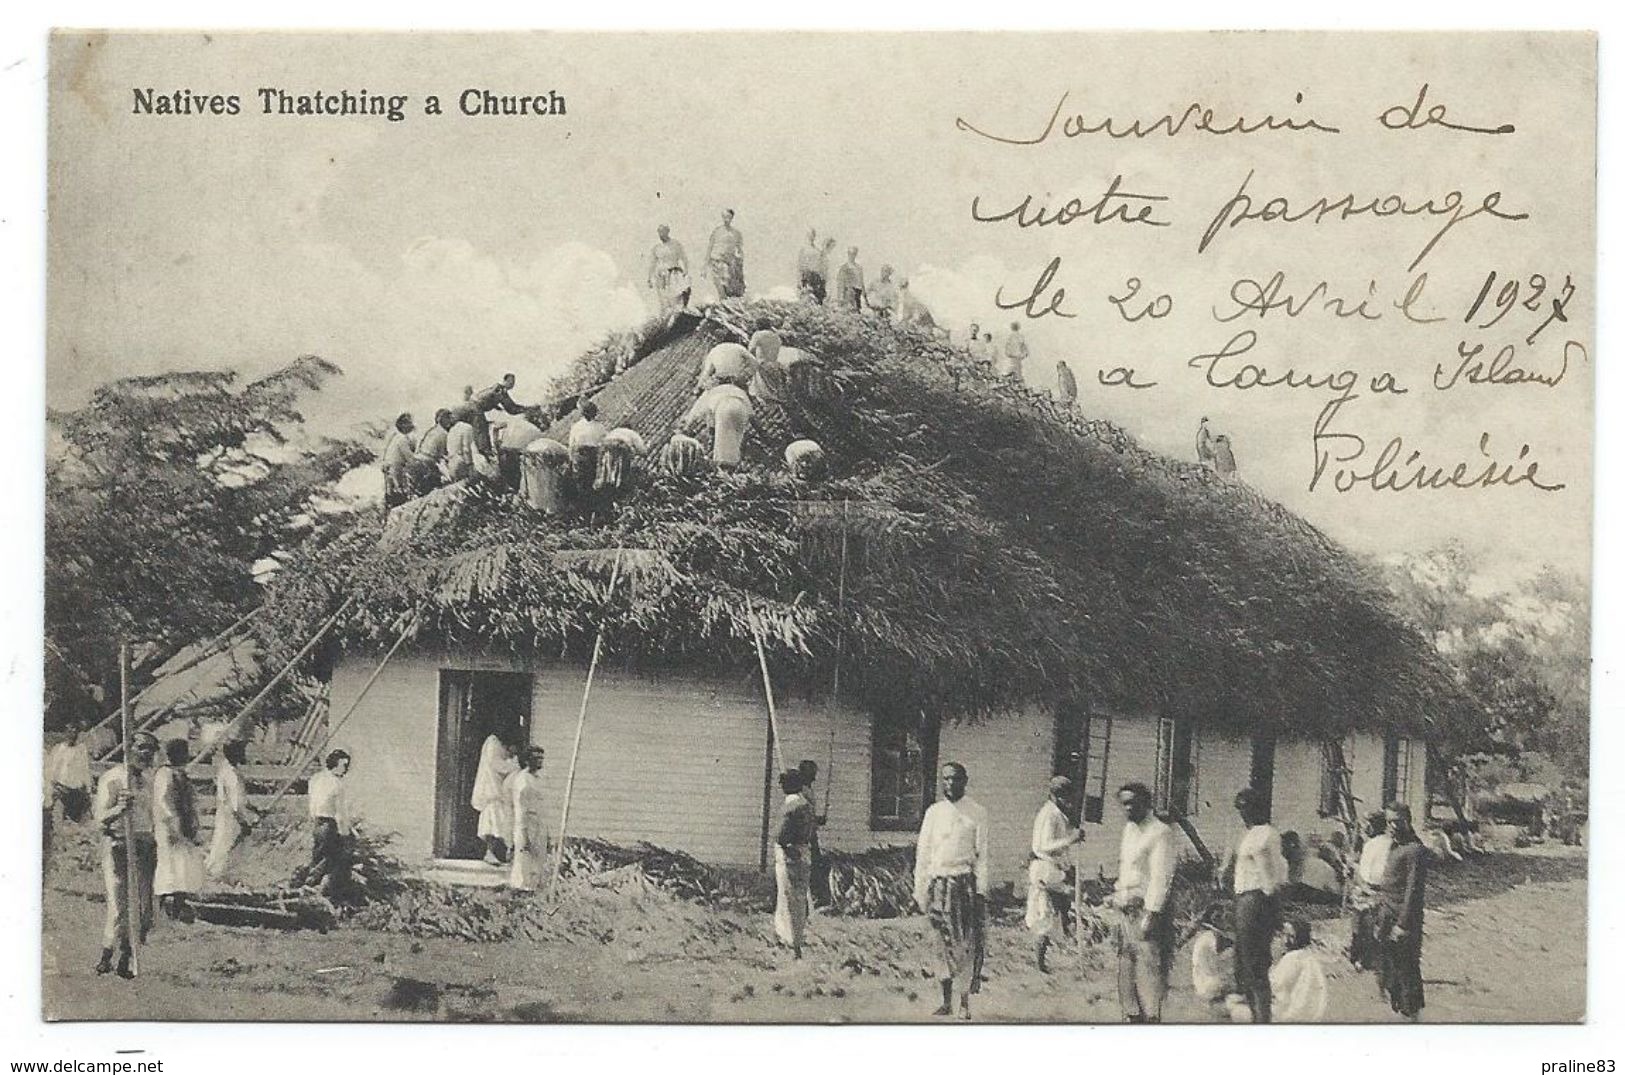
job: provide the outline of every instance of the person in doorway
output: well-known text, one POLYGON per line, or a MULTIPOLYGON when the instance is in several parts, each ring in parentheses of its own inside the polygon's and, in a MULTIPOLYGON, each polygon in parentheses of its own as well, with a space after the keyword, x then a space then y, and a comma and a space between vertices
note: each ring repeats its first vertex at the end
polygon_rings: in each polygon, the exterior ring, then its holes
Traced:
POLYGON ((187 898, 202 890, 204 877, 204 849, 199 834, 199 822, 195 792, 186 770, 191 758, 187 739, 175 738, 164 744, 166 763, 155 772, 153 784, 154 829, 157 855, 154 884, 154 892, 162 909, 171 919, 184 916, 187 898))
POLYGON ((1269 973, 1276 1021, 1286 1023, 1317 1022, 1324 1018, 1328 998, 1325 971, 1311 948, 1312 932, 1308 920, 1294 918, 1283 926, 1286 950, 1269 973))
POLYGON ((521 767, 507 778, 505 785, 511 806, 513 820, 512 861, 509 883, 512 888, 521 891, 535 891, 540 887, 546 875, 548 858, 551 852, 551 840, 545 816, 541 773, 546 755, 542 748, 532 746, 525 749, 521 757, 521 767))
POLYGON ((1412 1022, 1418 1019, 1425 1002, 1421 963, 1424 906, 1428 856, 1417 837, 1409 805, 1394 802, 1384 811, 1391 842, 1379 895, 1381 899, 1377 922, 1377 938, 1379 946, 1378 985, 1395 1012, 1412 1022))
POLYGON ((733 226, 734 210, 730 208, 722 210, 721 223, 713 231, 709 239, 706 262, 719 299, 744 296, 745 291, 743 240, 741 232, 733 226))
POLYGON ((846 261, 837 269, 835 285, 837 304, 839 308, 856 313, 861 313, 863 304, 864 280, 863 267, 857 262, 858 248, 854 246, 848 248, 846 261))
POLYGON ((386 511, 405 503, 417 495, 414 471, 415 446, 411 437, 415 427, 410 413, 401 413, 394 422, 394 430, 389 437, 381 457, 381 466, 384 477, 384 504, 386 511))
POLYGON ((1069 873, 1074 867, 1068 860, 1069 851, 1086 838, 1083 829, 1071 823, 1070 816, 1076 808, 1073 782, 1065 775, 1056 775, 1049 781, 1049 795, 1035 817, 1032 832, 1025 924, 1035 935, 1035 957, 1038 971, 1048 973, 1047 952, 1052 942, 1064 940, 1066 922, 1072 903, 1069 873))
POLYGON ((205 861, 206 873, 209 878, 217 881, 229 878, 234 850, 251 832, 259 816, 249 802, 246 784, 239 769, 246 759, 246 742, 234 738, 223 746, 216 757, 214 825, 209 851, 205 861))
POLYGON ((804 759, 796 766, 802 781, 801 794, 813 808, 813 824, 810 845, 810 896, 814 906, 828 906, 831 901, 829 885, 829 866, 823 855, 818 830, 827 823, 827 814, 817 813, 817 796, 815 786, 819 773, 819 767, 815 760, 804 759))
POLYGON ((305 884, 320 887, 323 894, 336 901, 347 900, 351 893, 351 864, 353 852, 354 825, 344 780, 352 765, 351 755, 343 750, 333 750, 326 756, 324 769, 310 778, 308 786, 308 811, 313 828, 311 861, 305 877, 305 884))
POLYGON ((1271 960, 1271 943, 1280 924, 1280 890, 1288 879, 1288 865, 1283 853, 1281 836, 1270 823, 1270 810, 1262 794, 1250 787, 1238 792, 1233 803, 1247 829, 1234 849, 1231 867, 1235 897, 1235 969, 1237 989, 1245 996, 1255 1023, 1271 1022, 1271 997, 1269 979, 1271 960))
POLYGON ((135 976, 131 966, 133 943, 144 943, 153 922, 153 880, 157 865, 151 770, 160 748, 156 736, 143 732, 135 735, 128 760, 107 770, 98 781, 92 815, 102 831, 101 863, 106 904, 102 952, 95 969, 98 974, 113 972, 115 945, 119 953, 115 972, 124 979, 135 976), (131 923, 129 913, 131 900, 127 884, 133 854, 137 922, 131 923), (126 815, 131 832, 131 842, 126 842, 126 815))
POLYGON ((953 1014, 954 983, 959 985, 958 1018, 970 1019, 969 994, 977 991, 984 933, 985 903, 989 888, 989 819, 987 810, 966 795, 969 774, 963 765, 953 761, 940 768, 940 799, 926 810, 918 837, 914 878, 914 900, 927 915, 942 945, 943 965, 941 973, 942 1004, 934 1013, 942 1017, 953 1014))
POLYGON ((774 917, 775 933, 781 943, 791 948, 795 959, 801 958, 810 905, 811 848, 817 832, 813 806, 805 794, 801 772, 793 769, 781 774, 779 783, 785 795, 774 843, 775 878, 777 894, 774 917))
POLYGON ((1133 781, 1120 787, 1118 797, 1126 821, 1121 839, 1118 875, 1111 901, 1118 913, 1115 936, 1118 959, 1118 992, 1124 1020, 1130 1023, 1160 1023, 1174 948, 1173 926, 1166 910, 1176 861, 1172 829, 1152 813, 1153 794, 1145 784, 1133 781))
POLYGON ((482 746, 471 797, 471 805, 479 814, 477 835, 484 843, 484 861, 490 865, 497 866, 508 862, 507 838, 513 833, 512 801, 506 790, 506 781, 520 766, 499 736, 493 734, 488 736, 482 746))

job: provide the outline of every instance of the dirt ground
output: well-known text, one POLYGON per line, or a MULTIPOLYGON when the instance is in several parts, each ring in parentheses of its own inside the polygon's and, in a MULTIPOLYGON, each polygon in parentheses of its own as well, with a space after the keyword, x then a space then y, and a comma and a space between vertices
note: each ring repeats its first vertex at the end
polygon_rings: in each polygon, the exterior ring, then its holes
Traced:
MULTIPOLYGON (((44 895, 44 1011, 48 1019, 581 1022, 929 1022, 939 998, 928 926, 922 916, 872 922, 815 916, 806 957, 798 963, 774 945, 768 916, 706 909, 647 891, 608 891, 571 883, 556 914, 531 913, 523 939, 487 943, 410 935, 347 923, 330 933, 282 933, 163 921, 141 953, 141 977, 134 982, 93 974, 105 907, 89 834, 59 830, 44 895)), ((1580 1020, 1585 1012, 1586 859, 1578 849, 1537 848, 1491 854, 1433 872, 1423 953, 1428 1021, 1543 1022, 1580 1020)), ((986 984, 973 1009, 978 1022, 1117 1022, 1113 957, 1105 946, 1061 954, 1049 976, 1033 968, 1028 934, 1012 919, 990 929, 986 984)), ((1317 922, 1317 943, 1331 982, 1329 1017, 1340 1022, 1397 1022, 1378 996, 1372 976, 1355 972, 1336 954, 1347 937, 1341 921, 1317 922)), ((1209 1010, 1191 993, 1188 956, 1180 952, 1165 1017, 1171 1022, 1209 1022, 1209 1010)), ((481 907, 522 897, 486 893, 481 907)))

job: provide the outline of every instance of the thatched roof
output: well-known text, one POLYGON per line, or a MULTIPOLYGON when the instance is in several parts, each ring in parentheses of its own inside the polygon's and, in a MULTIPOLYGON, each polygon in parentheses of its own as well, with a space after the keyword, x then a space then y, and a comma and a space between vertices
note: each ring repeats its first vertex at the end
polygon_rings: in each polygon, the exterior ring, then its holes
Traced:
POLYGON ((638 427, 654 452, 691 401, 695 375, 707 348, 743 329, 772 323, 788 343, 818 356, 837 392, 804 393, 757 414, 742 471, 688 480, 646 470, 606 523, 548 519, 501 493, 457 485, 394 511, 387 531, 375 520, 318 541, 281 575, 262 623, 286 652, 348 593, 360 598, 342 629, 348 642, 386 643, 414 616, 421 637, 584 658, 602 618, 609 657, 639 668, 745 669, 755 661, 754 633, 764 634, 776 676, 818 694, 827 691, 839 650, 843 700, 881 712, 984 716, 1017 706, 1075 700, 1182 716, 1225 729, 1314 733, 1359 727, 1418 726, 1431 714, 1466 702, 1430 647, 1400 620, 1375 573, 1312 527, 1241 483, 1149 453, 1113 424, 1087 418, 981 370, 962 350, 905 328, 800 303, 734 302, 716 308, 714 320, 661 323, 583 357, 558 386, 562 394, 591 393, 607 422, 638 427), (829 449, 831 477, 811 485, 788 476, 779 460, 786 441, 809 434, 829 449), (639 550, 603 612, 615 548, 639 550), (848 567, 840 600, 843 533, 848 567))

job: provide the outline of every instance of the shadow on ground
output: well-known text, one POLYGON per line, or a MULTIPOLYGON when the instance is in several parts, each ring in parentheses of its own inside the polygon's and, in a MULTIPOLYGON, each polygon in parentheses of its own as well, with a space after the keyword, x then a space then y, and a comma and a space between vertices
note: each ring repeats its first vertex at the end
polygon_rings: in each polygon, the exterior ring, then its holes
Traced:
POLYGON ((1439 906, 1484 899, 1503 894, 1520 885, 1531 883, 1554 883, 1585 879, 1587 869, 1586 859, 1582 856, 1535 855, 1530 853, 1492 852, 1472 857, 1461 863, 1435 867, 1428 875, 1427 902, 1429 906, 1439 906))

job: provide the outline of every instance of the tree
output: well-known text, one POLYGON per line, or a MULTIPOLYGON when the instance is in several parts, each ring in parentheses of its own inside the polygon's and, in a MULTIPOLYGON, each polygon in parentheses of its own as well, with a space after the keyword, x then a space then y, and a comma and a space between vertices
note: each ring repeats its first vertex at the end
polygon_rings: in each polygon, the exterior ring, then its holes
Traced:
POLYGON ((53 723, 95 704, 93 687, 116 697, 118 640, 141 639, 140 670, 146 674, 184 646, 218 633, 259 601, 253 566, 299 542, 318 524, 320 506, 346 471, 372 458, 371 450, 358 442, 327 439, 305 444, 298 402, 341 372, 335 364, 309 354, 264 377, 243 383, 233 371, 179 372, 121 379, 98 388, 84 408, 47 413, 52 442, 46 469, 46 535, 45 608, 48 720, 53 723))
POLYGON ((1473 562, 1459 546, 1451 545, 1407 557, 1390 566, 1389 579, 1403 614, 1430 639, 1480 706, 1436 729, 1436 751, 1474 786, 1507 778, 1549 780, 1555 771, 1567 779, 1583 779, 1587 771, 1589 695, 1589 597, 1583 582, 1549 569, 1511 588, 1491 589, 1484 585, 1473 562))

